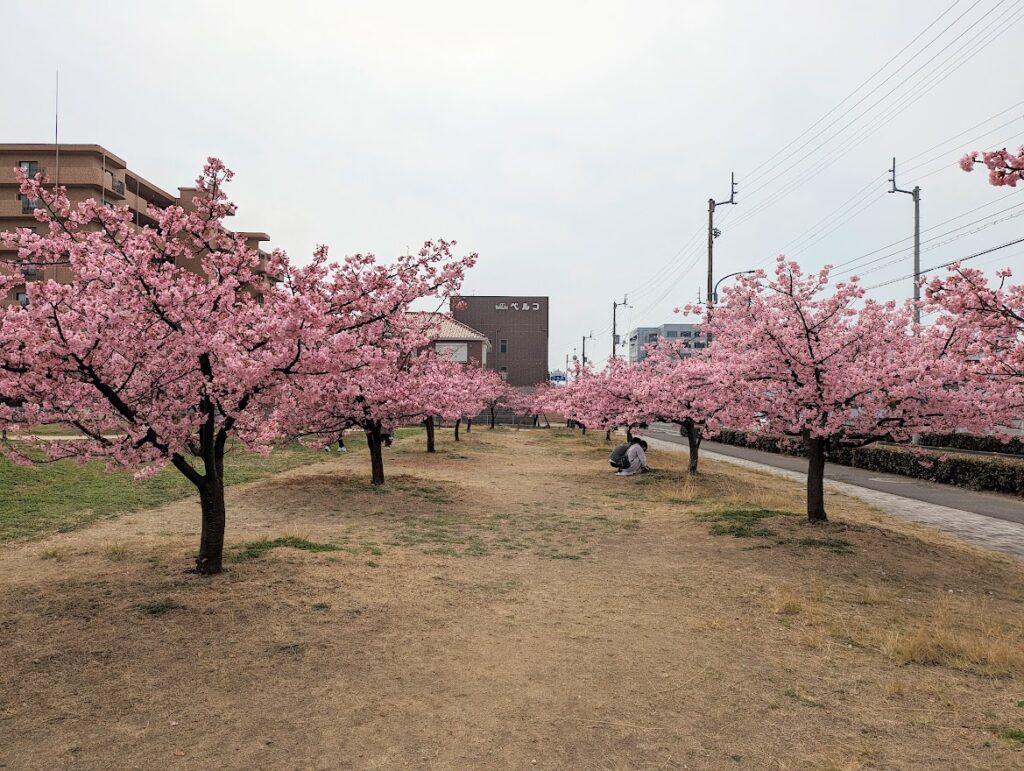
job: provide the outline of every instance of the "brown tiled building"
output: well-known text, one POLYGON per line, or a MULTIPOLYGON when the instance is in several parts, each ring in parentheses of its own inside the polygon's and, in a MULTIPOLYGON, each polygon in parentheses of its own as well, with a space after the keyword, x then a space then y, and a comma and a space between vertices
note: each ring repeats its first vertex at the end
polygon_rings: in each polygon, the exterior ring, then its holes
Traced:
POLYGON ((533 386, 546 381, 548 377, 548 354, 549 306, 547 297, 535 296, 466 296, 452 299, 452 317, 484 334, 492 344, 492 352, 486 364, 487 368, 497 371, 513 386, 533 386))
MULTIPOLYGON (((196 192, 194 187, 179 187, 177 193, 170 193, 128 168, 126 162, 101 146, 93 144, 0 144, 0 231, 24 227, 34 229, 41 227, 32 214, 36 204, 21 195, 14 169, 20 168, 31 175, 41 172, 53 183, 66 187, 69 199, 74 204, 91 198, 112 208, 128 208, 136 225, 143 226, 157 224, 147 213, 151 204, 161 208, 175 204, 192 210, 192 199, 196 192)), ((49 279, 60 281, 70 279, 69 269, 61 266, 47 266, 40 268, 26 267, 25 272, 26 281, 49 279)), ((270 239, 265 232, 243 233, 250 248, 259 248, 260 243, 270 239)), ((25 293, 17 291, 8 300, 21 299, 25 293)))
POLYGON ((454 361, 465 363, 473 363, 486 369, 492 346, 487 337, 478 331, 444 314, 424 312, 409 312, 408 316, 418 319, 423 325, 437 352, 450 352, 454 361))

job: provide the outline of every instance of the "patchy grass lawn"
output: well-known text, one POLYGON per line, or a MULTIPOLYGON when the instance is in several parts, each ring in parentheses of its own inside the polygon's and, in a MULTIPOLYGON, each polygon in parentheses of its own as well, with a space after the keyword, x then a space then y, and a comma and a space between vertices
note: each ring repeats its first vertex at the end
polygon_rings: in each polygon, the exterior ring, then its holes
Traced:
POLYGON ((192 498, 95 522, 90 527, 0 549, 0 768, 380 768, 915 768, 1010 769, 1024 766, 1024 572, 1018 560, 965 546, 926 528, 889 519, 859 502, 829 495, 829 525, 804 524, 800 486, 776 477, 709 462, 696 480, 681 471, 686 456, 650 451, 657 473, 628 479, 610 474, 604 437, 554 430, 474 430, 457 444, 440 429, 436 455, 423 453, 423 432, 404 432, 385 456, 387 485, 372 489, 365 447, 353 440, 346 455, 318 453, 307 466, 229 490, 227 573, 208 579, 182 574, 197 541, 198 505, 192 498))
MULTIPOLYGON (((136 482, 128 471, 107 472, 103 462, 78 463, 72 459, 26 467, 15 465, 4 459, 0 460, 0 542, 58 532, 67 532, 110 515, 150 508, 178 499, 196 496, 194 486, 172 467, 165 468, 149 479, 136 482)), ((299 466, 323 460, 324 452, 307 449, 297 444, 276 450, 267 458, 240 451, 231 451, 224 462, 227 485, 250 482, 299 466)), ((56 432, 58 427, 46 427, 56 432)))

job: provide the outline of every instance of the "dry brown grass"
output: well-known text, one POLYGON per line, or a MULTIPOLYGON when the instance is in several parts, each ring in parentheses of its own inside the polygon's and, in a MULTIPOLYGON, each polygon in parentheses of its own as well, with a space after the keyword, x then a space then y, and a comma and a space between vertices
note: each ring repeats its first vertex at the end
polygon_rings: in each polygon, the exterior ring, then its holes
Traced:
POLYGON ((1024 651, 1021 618, 1004 618, 1002 612, 993 610, 988 603, 965 602, 961 600, 943 600, 927 618, 917 621, 908 628, 891 630, 883 637, 882 650, 898 662, 948 666, 998 676, 1024 677, 1024 651))
POLYGON ((813 527, 802 522, 799 486, 773 477, 713 463, 689 480, 678 456, 650 452, 657 473, 629 480, 608 474, 604 439, 558 431, 490 432, 477 427, 456 446, 444 432, 436 457, 423 454, 420 438, 402 439, 386 457, 388 485, 371 490, 363 449, 229 492, 228 572, 209 581, 182 573, 195 546, 196 504, 188 500, 0 552, 0 768, 189 768, 204 764, 230 768, 1012 768, 1024 765, 1024 745, 1014 738, 1024 726, 1024 597, 1021 564, 887 518, 859 502, 830 495, 831 524, 813 527))
POLYGON ((776 614, 783 615, 795 615, 800 613, 804 608, 803 602, 795 595, 789 592, 780 592, 776 598, 773 605, 773 609, 776 614))

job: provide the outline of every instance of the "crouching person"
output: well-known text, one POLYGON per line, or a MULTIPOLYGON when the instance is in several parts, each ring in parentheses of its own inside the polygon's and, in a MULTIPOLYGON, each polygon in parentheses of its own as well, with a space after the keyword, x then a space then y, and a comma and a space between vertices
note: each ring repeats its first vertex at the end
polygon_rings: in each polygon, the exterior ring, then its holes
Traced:
POLYGON ((618 471, 628 467, 629 463, 627 459, 627 454, 633 440, 621 443, 614 448, 609 457, 609 461, 610 465, 614 470, 618 471))
POLYGON ((635 437, 630 441, 625 457, 626 465, 621 468, 617 471, 617 475, 629 476, 638 474, 649 470, 646 459, 647 442, 635 437))

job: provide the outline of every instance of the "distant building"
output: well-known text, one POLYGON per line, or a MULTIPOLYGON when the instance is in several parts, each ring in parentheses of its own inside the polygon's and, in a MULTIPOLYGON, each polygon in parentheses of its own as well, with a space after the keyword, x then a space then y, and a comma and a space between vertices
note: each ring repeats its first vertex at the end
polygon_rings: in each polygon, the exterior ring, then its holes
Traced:
POLYGON ((657 327, 638 327, 630 332, 628 338, 628 361, 632 363, 643 361, 646 357, 646 347, 663 339, 673 342, 681 340, 689 344, 691 350, 695 351, 706 348, 707 340, 697 324, 664 324, 657 327))
POLYGON ((432 342, 434 349, 439 353, 446 353, 450 352, 454 361, 464 363, 474 362, 480 368, 487 368, 488 359, 492 346, 486 335, 444 314, 424 312, 409 312, 408 316, 420 320, 432 342))
POLYGON ((464 296, 452 299, 451 314, 454 319, 478 330, 489 339, 492 347, 486 368, 499 372, 511 386, 533 386, 546 381, 548 377, 548 333, 549 329, 548 298, 540 296, 464 296))
MULTIPOLYGON (((71 204, 92 199, 110 208, 128 209, 136 226, 155 226, 156 222, 149 215, 149 205, 162 208, 177 204, 187 210, 195 209, 191 201, 198 191, 193 187, 179 187, 176 193, 167 192, 127 167, 126 162, 101 146, 93 144, 0 144, 0 231, 28 228, 36 232, 42 226, 34 217, 33 211, 41 202, 30 200, 20 193, 14 170, 16 166, 31 176, 41 172, 53 183, 64 186, 71 204)), ((50 279, 60 282, 71 281, 72 275, 69 265, 25 266, 23 272, 26 282, 50 279)), ((261 232, 243 232, 248 247, 257 249, 270 236, 261 232)), ((6 300, 24 303, 27 296, 23 287, 15 290, 6 300)), ((181 257, 177 264, 189 270, 198 270, 198 263, 181 257)), ((269 256, 260 249, 261 266, 264 270, 269 256)))

